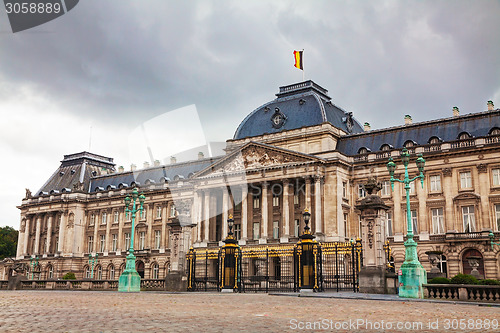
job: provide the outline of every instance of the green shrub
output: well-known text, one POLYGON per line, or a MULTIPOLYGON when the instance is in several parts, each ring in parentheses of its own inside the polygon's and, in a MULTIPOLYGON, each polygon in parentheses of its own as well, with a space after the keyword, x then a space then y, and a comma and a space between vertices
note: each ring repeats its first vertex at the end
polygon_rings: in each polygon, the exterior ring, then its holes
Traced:
POLYGON ((452 278, 450 279, 451 284, 468 284, 470 285, 479 284, 479 280, 474 277, 470 275, 464 274, 458 274, 452 278))
POLYGON ((500 281, 492 279, 482 279, 484 280, 479 280, 479 284, 482 285, 500 285, 500 281))
POLYGON ((75 274, 73 272, 69 272, 65 274, 62 278, 64 280, 75 280, 76 278, 75 274))
POLYGON ((450 280, 444 277, 436 277, 428 281, 428 284, 450 284, 450 280))

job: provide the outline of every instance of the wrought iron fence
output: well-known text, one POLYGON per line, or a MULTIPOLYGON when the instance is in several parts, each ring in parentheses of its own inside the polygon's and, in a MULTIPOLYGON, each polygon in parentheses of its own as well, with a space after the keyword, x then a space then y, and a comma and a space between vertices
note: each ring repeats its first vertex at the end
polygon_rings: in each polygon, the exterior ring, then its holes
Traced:
MULTIPOLYGON (((290 292, 299 291, 299 286, 310 285, 313 290, 348 290, 356 292, 359 290, 358 274, 362 264, 362 254, 361 241, 351 243, 347 242, 329 243, 311 243, 311 249, 306 249, 307 245, 301 244, 244 246, 239 253, 237 263, 237 290, 241 292, 290 292), (311 271, 304 271, 305 261, 309 261, 311 271)), ((218 248, 192 249, 187 253, 188 267, 188 291, 220 291, 222 287, 223 260, 222 249, 218 248)))

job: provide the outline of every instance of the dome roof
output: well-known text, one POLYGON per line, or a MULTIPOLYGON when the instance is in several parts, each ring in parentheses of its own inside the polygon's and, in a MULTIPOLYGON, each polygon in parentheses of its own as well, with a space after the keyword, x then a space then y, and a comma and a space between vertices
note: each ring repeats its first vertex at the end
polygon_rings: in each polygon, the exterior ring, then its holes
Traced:
POLYGON ((299 83, 281 87, 276 99, 261 106, 249 114, 241 123, 236 131, 233 140, 273 133, 305 127, 317 125, 327 122, 349 134, 364 132, 361 126, 352 116, 352 113, 343 110, 332 103, 327 90, 310 80, 299 83))

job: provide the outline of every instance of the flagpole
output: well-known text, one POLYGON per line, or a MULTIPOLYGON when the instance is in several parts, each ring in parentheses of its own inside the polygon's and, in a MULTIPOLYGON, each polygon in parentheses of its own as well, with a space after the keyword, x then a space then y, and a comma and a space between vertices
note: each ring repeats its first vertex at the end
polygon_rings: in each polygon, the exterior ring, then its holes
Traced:
POLYGON ((303 69, 302 67, 303 73, 303 80, 302 80, 304 83, 305 79, 305 71, 304 67, 305 69, 303 57, 304 48, 302 51, 302 60, 301 58, 302 62, 302 65, 303 69))

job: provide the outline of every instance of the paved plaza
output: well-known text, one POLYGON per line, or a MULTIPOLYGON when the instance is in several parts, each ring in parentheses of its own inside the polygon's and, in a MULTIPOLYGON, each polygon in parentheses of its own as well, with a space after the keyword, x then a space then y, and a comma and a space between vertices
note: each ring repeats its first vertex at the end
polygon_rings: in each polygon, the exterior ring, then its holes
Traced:
POLYGON ((432 302, 414 302, 305 297, 279 296, 259 294, 180 293, 146 292, 131 294, 112 292, 56 291, 0 291, 0 332, 204 332, 289 332, 298 331, 369 332, 409 332, 499 332, 500 307, 432 302))

